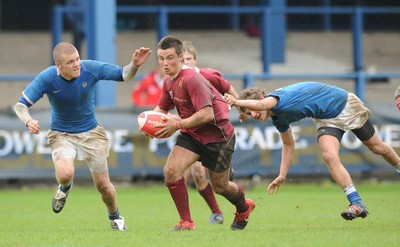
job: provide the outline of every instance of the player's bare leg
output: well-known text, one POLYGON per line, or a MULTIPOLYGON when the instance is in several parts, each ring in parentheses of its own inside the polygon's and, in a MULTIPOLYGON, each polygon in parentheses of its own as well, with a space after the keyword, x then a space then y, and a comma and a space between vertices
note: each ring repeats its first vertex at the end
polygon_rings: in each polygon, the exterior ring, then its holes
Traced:
POLYGON ((243 190, 240 186, 233 182, 229 181, 229 169, 222 172, 214 172, 210 170, 208 171, 210 180, 215 193, 219 194, 223 196, 236 207, 236 211, 234 220, 230 228, 233 230, 242 230, 246 227, 250 213, 252 212, 255 207, 253 200, 249 199, 245 199, 245 195, 243 190))
POLYGON ((339 141, 336 137, 329 135, 322 135, 318 140, 321 150, 322 156, 327 166, 332 177, 340 187, 341 187, 350 203, 349 207, 341 213, 342 217, 347 220, 351 220, 360 217, 364 218, 368 216, 369 213, 360 196, 354 186, 350 175, 343 165, 340 160, 339 151, 340 145, 339 141))
POLYGON ((72 188, 73 183, 74 171, 74 165, 72 159, 63 158, 55 157, 58 159, 54 163, 56 178, 59 185, 52 199, 52 208, 55 213, 59 213, 64 207, 66 203, 66 200, 72 188))
POLYGON ((209 219, 209 224, 222 224, 224 219, 222 211, 220 209, 215 197, 215 195, 211 185, 207 179, 207 169, 203 166, 201 162, 195 162, 191 167, 191 173, 195 183, 197 189, 199 193, 204 199, 210 208, 212 212, 212 214, 209 219))
POLYGON ((102 200, 105 204, 108 212, 108 216, 110 221, 111 227, 114 230, 118 230, 123 231, 127 230, 127 228, 124 219, 120 214, 116 199, 116 191, 114 186, 111 182, 109 176, 108 170, 101 169, 101 171, 96 171, 96 167, 104 167, 104 164, 99 164, 102 162, 106 162, 106 160, 91 160, 90 163, 92 178, 96 188, 101 195, 102 200))
POLYGON ((378 137, 377 133, 373 133, 375 134, 368 140, 363 142, 363 144, 369 148, 373 153, 381 156, 387 162, 399 171, 400 174, 400 158, 399 156, 392 147, 385 143, 378 137))

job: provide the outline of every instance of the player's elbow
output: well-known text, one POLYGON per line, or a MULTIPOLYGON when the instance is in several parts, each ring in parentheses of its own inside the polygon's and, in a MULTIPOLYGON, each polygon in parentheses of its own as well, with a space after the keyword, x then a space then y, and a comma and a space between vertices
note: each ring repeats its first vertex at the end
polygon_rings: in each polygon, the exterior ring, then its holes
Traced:
POLYGON ((204 107, 199 113, 201 112, 202 113, 198 115, 197 121, 203 123, 207 123, 214 120, 214 112, 212 107, 204 107))
POLYGON ((210 122, 214 120, 214 116, 211 114, 207 114, 209 115, 205 115, 202 119, 203 122, 206 123, 210 122))

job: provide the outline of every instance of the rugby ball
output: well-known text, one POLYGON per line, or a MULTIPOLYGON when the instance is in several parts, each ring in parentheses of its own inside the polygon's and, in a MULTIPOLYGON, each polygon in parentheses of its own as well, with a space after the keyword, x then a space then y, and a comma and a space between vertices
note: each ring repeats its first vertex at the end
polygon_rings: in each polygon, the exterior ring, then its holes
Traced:
MULTIPOLYGON (((145 111, 141 113, 138 116, 137 121, 138 119, 139 130, 152 137, 159 138, 155 133, 159 131, 161 129, 156 127, 165 124, 167 121, 168 116, 166 114, 154 111, 145 111)), ((165 138, 167 137, 162 137, 165 138)))

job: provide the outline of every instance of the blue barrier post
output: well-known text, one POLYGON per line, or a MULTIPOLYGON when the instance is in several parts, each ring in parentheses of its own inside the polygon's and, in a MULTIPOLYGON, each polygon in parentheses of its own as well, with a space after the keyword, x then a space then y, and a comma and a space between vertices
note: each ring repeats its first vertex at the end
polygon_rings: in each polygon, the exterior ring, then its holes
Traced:
POLYGON ((96 57, 95 41, 96 37, 95 34, 96 30, 93 27, 95 23, 95 13, 90 9, 94 8, 94 4, 95 4, 93 0, 86 0, 86 4, 84 5, 85 19, 86 40, 87 44, 87 58, 90 59, 95 59, 96 57))
POLYGON ((269 73, 269 69, 271 61, 271 44, 272 40, 271 23, 271 12, 269 7, 264 7, 264 9, 262 17, 261 30, 262 30, 261 35, 262 35, 261 40, 262 53, 263 67, 263 72, 265 73, 269 73))
POLYGON ((362 9, 358 6, 357 5, 354 9, 353 18, 353 49, 354 65, 354 69, 355 71, 362 70, 363 68, 363 42, 362 38, 363 30, 363 16, 362 9))
POLYGON ((161 40, 162 38, 168 34, 169 19, 168 14, 168 7, 164 5, 160 6, 158 17, 158 29, 157 36, 158 38, 157 42, 161 40))
MULTIPOLYGON (((231 14, 230 23, 231 29, 235 31, 239 30, 240 26, 240 14, 237 12, 231 14)), ((230 0, 231 4, 232 7, 239 8, 240 4, 240 1, 238 0, 230 0)))
POLYGON ((363 15, 362 10, 360 6, 355 6, 352 20, 353 20, 353 47, 354 71, 356 74, 356 80, 355 91, 358 96, 361 100, 364 100, 365 79, 365 75, 363 72, 363 42, 362 38, 363 30, 363 15))
MULTIPOLYGON (((51 23, 52 41, 52 45, 50 55, 51 53, 52 54, 52 49, 62 40, 63 24, 63 15, 62 6, 58 5, 53 8, 51 18, 51 23)), ((50 62, 51 60, 50 64, 54 64, 53 57, 51 55, 50 62)))
POLYGON ((286 0, 269 0, 269 6, 271 10, 270 15, 269 21, 270 21, 268 28, 272 31, 268 31, 271 35, 269 39, 271 48, 270 62, 277 63, 284 63, 286 31, 285 11, 286 5, 286 0))
POLYGON ((253 82, 254 79, 252 74, 248 73, 244 75, 244 81, 243 88, 252 87, 253 87, 254 83, 253 82))
POLYGON ((323 15, 323 30, 326 31, 330 31, 331 29, 331 15, 329 11, 330 8, 330 4, 331 0, 322 0, 323 2, 323 6, 326 10, 326 11, 323 15))
MULTIPOLYGON (((100 1, 94 0, 87 0, 86 2, 85 11, 87 18, 85 22, 87 31, 88 53, 89 59, 94 59, 109 63, 114 64, 116 58, 115 54, 116 30, 115 26, 116 20, 116 0, 104 0, 100 1)), ((115 83, 107 82, 101 82, 96 85, 96 94, 95 96, 96 106, 100 106, 111 107, 116 105, 116 87, 115 83)))
POLYGON ((362 70, 356 72, 355 85, 355 93, 360 99, 360 100, 364 101, 365 99, 365 93, 366 77, 366 73, 362 70))

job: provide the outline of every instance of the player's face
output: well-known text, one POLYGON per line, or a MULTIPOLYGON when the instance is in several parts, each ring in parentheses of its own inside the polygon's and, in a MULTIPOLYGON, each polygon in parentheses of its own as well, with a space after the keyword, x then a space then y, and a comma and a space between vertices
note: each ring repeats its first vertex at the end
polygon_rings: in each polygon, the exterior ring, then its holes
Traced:
POLYGON ((176 52, 175 48, 168 48, 170 49, 162 50, 164 49, 159 49, 157 50, 157 54, 159 65, 165 72, 167 75, 173 78, 174 77, 179 73, 182 67, 182 59, 183 61, 182 55, 178 56, 176 52))
POLYGON ((61 62, 56 62, 56 65, 58 69, 61 76, 66 79, 69 80, 76 78, 80 76, 80 59, 79 54, 80 53, 76 52, 75 53, 68 55, 64 55, 60 61, 61 62))
POLYGON ((252 117, 253 118, 264 122, 265 121, 268 119, 269 115, 268 112, 270 111, 257 111, 247 110, 245 114, 252 117))
POLYGON ((184 52, 183 56, 184 62, 184 64, 190 67, 194 68, 196 66, 196 62, 197 62, 193 55, 194 54, 192 54, 188 52, 184 52))

